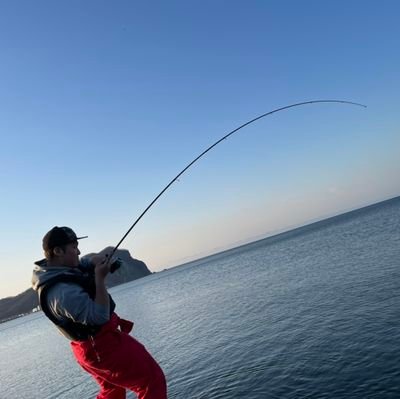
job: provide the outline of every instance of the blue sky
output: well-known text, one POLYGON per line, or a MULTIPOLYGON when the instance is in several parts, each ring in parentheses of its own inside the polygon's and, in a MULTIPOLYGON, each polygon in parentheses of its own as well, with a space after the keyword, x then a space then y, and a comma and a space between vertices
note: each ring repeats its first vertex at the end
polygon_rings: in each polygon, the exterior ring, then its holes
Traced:
POLYGON ((166 192, 121 246, 156 271, 244 242, 388 198, 400 195, 399 134, 400 53, 398 49, 400 3, 396 1, 290 1, 169 1, 139 2, 135 1, 3 2, 0 8, 0 127, 2 142, 0 149, 1 229, 3 275, 0 297, 16 294, 29 287, 32 262, 42 257, 41 238, 53 225, 67 225, 90 238, 81 244, 83 254, 116 244, 144 208, 181 169, 208 146, 234 128, 260 114, 296 102, 326 98, 343 99, 368 104, 367 109, 331 104, 311 105, 282 112, 251 125, 217 146, 166 192))

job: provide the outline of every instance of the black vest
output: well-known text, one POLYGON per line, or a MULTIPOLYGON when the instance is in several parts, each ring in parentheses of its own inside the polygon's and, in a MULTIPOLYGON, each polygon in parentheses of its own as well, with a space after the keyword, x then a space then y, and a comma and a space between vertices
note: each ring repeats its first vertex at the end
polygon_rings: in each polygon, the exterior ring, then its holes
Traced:
MULTIPOLYGON (((49 308, 47 301, 47 294, 50 288, 59 283, 73 283, 82 287, 85 292, 94 300, 96 295, 96 288, 94 275, 93 271, 86 271, 81 268, 82 274, 73 275, 71 274, 61 274, 54 277, 45 282, 38 290, 40 307, 45 314, 57 327, 65 336, 74 341, 84 341, 97 334, 100 330, 102 326, 100 325, 88 325, 72 321, 71 319, 65 318, 61 320, 55 317, 55 316, 49 308)), ((110 304, 110 318, 115 309, 115 303, 109 294, 110 304)))

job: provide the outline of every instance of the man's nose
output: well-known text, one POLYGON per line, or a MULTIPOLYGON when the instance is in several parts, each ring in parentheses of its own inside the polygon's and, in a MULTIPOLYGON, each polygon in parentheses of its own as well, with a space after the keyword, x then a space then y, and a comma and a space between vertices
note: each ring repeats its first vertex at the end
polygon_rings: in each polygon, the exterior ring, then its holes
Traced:
POLYGON ((81 253, 79 249, 78 250, 78 255, 82 254, 81 253))

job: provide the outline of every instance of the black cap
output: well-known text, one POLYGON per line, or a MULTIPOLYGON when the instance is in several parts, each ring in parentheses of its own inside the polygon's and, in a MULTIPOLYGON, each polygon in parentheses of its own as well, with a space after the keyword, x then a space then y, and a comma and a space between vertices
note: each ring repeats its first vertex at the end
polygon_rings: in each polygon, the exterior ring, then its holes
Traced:
POLYGON ((56 247, 62 246, 76 241, 83 238, 87 238, 87 236, 77 237, 74 231, 67 227, 62 227, 54 226, 43 238, 43 250, 48 251, 53 249, 56 247))

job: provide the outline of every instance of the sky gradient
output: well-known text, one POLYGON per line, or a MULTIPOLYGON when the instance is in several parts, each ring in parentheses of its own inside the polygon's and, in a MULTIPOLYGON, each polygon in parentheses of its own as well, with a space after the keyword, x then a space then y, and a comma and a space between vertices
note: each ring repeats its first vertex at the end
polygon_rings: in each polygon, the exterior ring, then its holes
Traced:
POLYGON ((95 252, 118 241, 148 204, 184 166, 227 132, 260 114, 288 104, 315 99, 332 98, 365 103, 368 109, 335 104, 317 104, 284 111, 248 126, 212 150, 172 186, 139 223, 122 246, 155 271, 287 229, 400 195, 400 126, 398 106, 400 98, 399 1, 201 1, 146 1, 75 1, 25 1, 1 3, 0 10, 0 128, 2 143, 0 149, 1 219, 1 258, 3 269, 0 297, 15 295, 29 287, 33 261, 42 258, 41 238, 51 227, 67 225, 90 238, 81 242, 81 253, 95 252))

